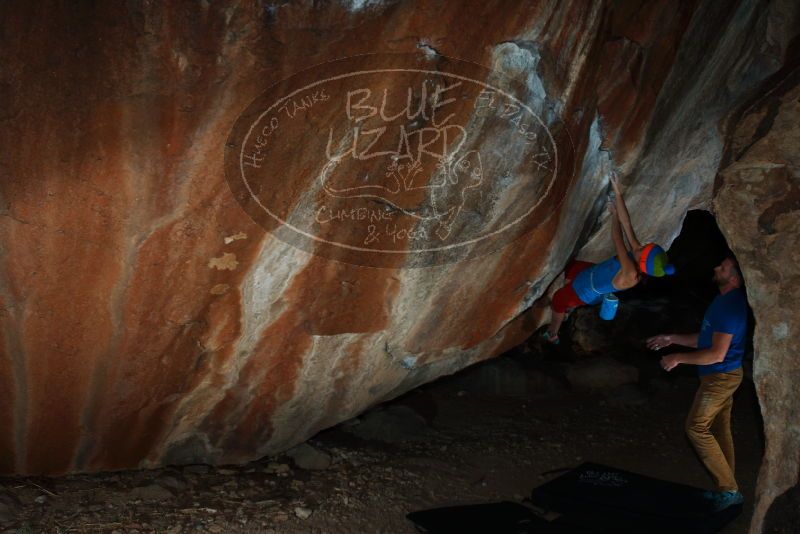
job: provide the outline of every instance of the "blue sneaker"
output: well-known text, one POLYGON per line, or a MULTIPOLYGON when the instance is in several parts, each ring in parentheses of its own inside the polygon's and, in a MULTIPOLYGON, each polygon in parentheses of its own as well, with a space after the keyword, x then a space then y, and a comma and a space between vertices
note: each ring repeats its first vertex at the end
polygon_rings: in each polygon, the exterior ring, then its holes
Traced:
POLYGON ((713 511, 718 512, 732 506, 742 504, 744 500, 743 495, 737 491, 725 491, 721 492, 704 492, 703 496, 710 499, 711 505, 713 511))

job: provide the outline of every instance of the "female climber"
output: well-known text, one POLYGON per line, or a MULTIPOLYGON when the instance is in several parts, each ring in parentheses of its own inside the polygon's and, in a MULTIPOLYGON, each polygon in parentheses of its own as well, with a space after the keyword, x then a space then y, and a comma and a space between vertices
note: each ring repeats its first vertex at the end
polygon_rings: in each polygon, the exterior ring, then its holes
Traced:
POLYGON ((607 203, 611 216, 611 228, 613 241, 617 255, 599 264, 574 260, 565 268, 565 285, 555 293, 551 302, 552 320, 542 337, 551 344, 559 344, 558 332, 566 313, 579 306, 599 304, 605 295, 628 289, 637 285, 643 277, 643 273, 658 277, 674 274, 674 268, 668 261, 665 251, 659 246, 653 243, 642 245, 637 239, 632 227, 629 215, 616 178, 616 174, 612 172, 610 178, 615 197, 607 203), (629 244, 630 250, 626 246, 623 232, 629 244))

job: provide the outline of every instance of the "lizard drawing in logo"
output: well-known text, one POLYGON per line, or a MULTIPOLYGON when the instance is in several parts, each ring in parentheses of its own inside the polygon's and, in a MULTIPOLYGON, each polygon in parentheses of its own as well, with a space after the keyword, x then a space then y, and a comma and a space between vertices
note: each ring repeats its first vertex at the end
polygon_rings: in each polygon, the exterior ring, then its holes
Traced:
POLYGON ((325 192, 332 197, 349 199, 358 198, 370 199, 387 205, 423 223, 435 226, 435 233, 443 242, 450 236, 455 221, 467 201, 469 191, 479 194, 479 188, 484 179, 484 170, 479 150, 470 150, 462 153, 446 153, 440 157, 424 157, 421 151, 416 158, 409 155, 390 155, 388 165, 385 158, 367 164, 358 169, 354 169, 350 158, 346 164, 344 156, 330 157, 319 174, 319 179, 325 192), (370 170, 379 175, 379 180, 370 180, 370 170), (430 178, 426 180, 428 175, 426 167, 430 168, 430 178))

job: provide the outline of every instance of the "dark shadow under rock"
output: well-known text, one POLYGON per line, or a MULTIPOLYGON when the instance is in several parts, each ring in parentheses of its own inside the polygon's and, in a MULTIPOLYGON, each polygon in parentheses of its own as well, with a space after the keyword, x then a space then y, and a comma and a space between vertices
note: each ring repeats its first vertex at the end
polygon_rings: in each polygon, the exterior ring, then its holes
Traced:
POLYGON ((342 427, 344 430, 362 439, 390 443, 400 443, 406 441, 424 440, 431 436, 434 432, 428 425, 425 419, 414 410, 404 405, 391 405, 384 408, 382 407, 369 412, 361 418, 360 424, 342 427))

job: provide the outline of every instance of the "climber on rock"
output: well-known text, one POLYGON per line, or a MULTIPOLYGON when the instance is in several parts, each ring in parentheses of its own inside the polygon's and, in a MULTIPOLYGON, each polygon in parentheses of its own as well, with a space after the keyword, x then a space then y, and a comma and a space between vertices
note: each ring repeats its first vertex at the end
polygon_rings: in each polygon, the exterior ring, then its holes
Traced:
POLYGON ((555 344, 559 342, 558 332, 566 314, 579 306, 599 304, 608 295, 634 287, 643 279, 643 274, 660 277, 674 274, 674 268, 668 261, 665 251, 659 246, 653 243, 642 245, 638 240, 633 230, 628 212, 617 181, 616 173, 612 172, 610 178, 615 197, 607 203, 611 216, 611 229, 613 241, 617 255, 599 264, 574 260, 565 268, 565 285, 554 294, 551 302, 552 320, 542 337, 550 343, 555 344), (628 242, 626 246, 625 236, 628 242))

